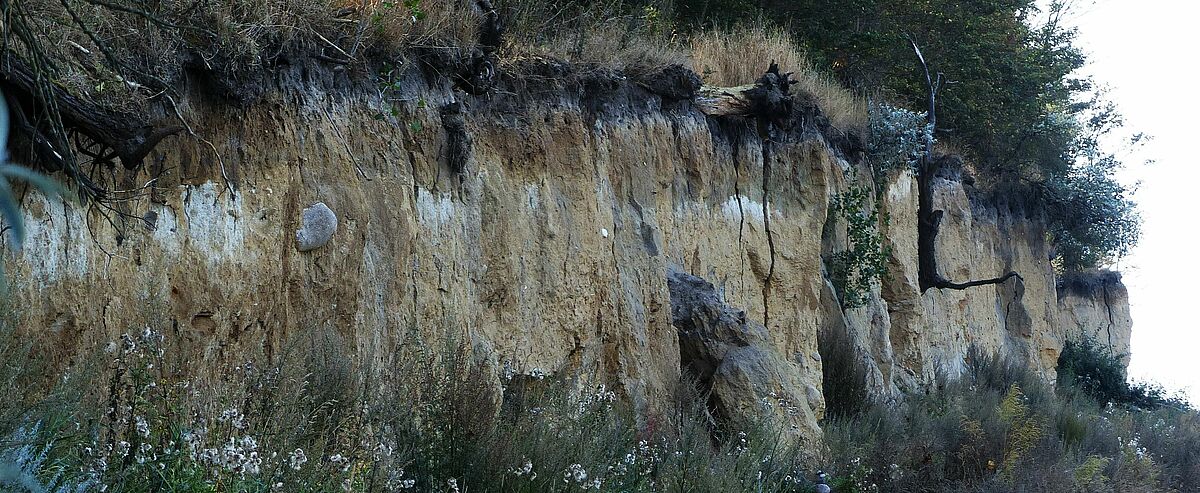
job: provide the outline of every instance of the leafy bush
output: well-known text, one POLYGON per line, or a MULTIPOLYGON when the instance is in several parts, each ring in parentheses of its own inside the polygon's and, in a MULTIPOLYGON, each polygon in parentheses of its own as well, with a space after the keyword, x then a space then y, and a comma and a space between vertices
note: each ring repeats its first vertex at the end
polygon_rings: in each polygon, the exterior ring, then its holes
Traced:
POLYGON ((1130 198, 1131 191, 1113 177, 1113 172, 1118 164, 1109 156, 1073 168, 1067 176, 1053 179, 1047 185, 1047 213, 1060 267, 1068 271, 1077 271, 1109 264, 1129 251, 1139 238, 1141 221, 1135 205, 1130 198))
POLYGON ((889 171, 897 169, 916 169, 923 152, 926 139, 932 137, 932 127, 927 123, 927 113, 920 113, 882 103, 872 103, 869 108, 869 131, 866 146, 867 154, 876 182, 881 184, 889 171))
MULTIPOLYGON (((860 186, 851 186, 847 190, 832 197, 830 201, 830 217, 845 221, 849 245, 849 250, 835 252, 828 258, 827 265, 829 275, 843 307, 847 309, 861 307, 868 301, 873 284, 887 275, 886 261, 890 255, 890 248, 883 244, 879 226, 881 220, 878 204, 871 201, 872 195, 868 188, 860 186)), ((887 218, 885 214, 882 219, 886 224, 887 218)))
POLYGON ((1024 367, 972 349, 962 378, 941 381, 925 395, 910 395, 902 404, 873 403, 857 415, 833 416, 824 423, 829 453, 823 469, 833 474, 837 492, 998 492, 1029 491, 1075 493, 1085 491, 1133 491, 1156 492, 1195 491, 1200 488, 1200 415, 1193 410, 1166 406, 1149 412, 1099 404, 1076 387, 1065 385, 1054 391, 1041 378, 1024 367))
POLYGON ((1060 354, 1057 366, 1059 385, 1077 388, 1089 397, 1103 404, 1113 404, 1144 409, 1157 409, 1163 407, 1186 409, 1190 406, 1182 397, 1168 395, 1160 385, 1144 382, 1129 382, 1126 377, 1124 356, 1115 354, 1107 347, 1089 338, 1085 338, 1079 341, 1068 341, 1060 354))
POLYGON ((1107 346, 1103 346, 1088 337, 1078 341, 1068 341, 1060 354, 1057 367, 1059 384, 1076 386, 1090 397, 1104 404, 1112 402, 1122 403, 1127 401, 1128 389, 1125 372, 1125 366, 1120 356, 1113 353, 1107 346))

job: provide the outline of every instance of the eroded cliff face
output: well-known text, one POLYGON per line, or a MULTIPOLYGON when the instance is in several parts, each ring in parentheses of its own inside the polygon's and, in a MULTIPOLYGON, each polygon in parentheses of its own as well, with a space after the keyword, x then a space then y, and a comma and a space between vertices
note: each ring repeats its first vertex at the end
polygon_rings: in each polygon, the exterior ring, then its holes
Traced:
POLYGON ((1129 294, 1118 272, 1099 271, 1071 275, 1059 280, 1058 293, 1059 323, 1070 339, 1087 338, 1111 349, 1127 363, 1131 348, 1130 342, 1133 322, 1130 311, 1129 294))
MULTIPOLYGON (((463 337, 493 365, 497 388, 510 373, 572 375, 582 385, 609 382, 648 416, 668 408, 683 365, 667 277, 673 268, 710 281, 723 301, 766 330, 753 338, 772 374, 740 383, 749 407, 767 395, 787 401, 789 427, 800 440, 816 444, 823 408, 817 330, 832 327, 851 333, 871 369, 869 381, 875 392, 890 393, 928 384, 938 372, 955 373, 969 345, 1015 355, 1050 375, 1064 339, 1097 319, 1101 306, 1083 296, 1059 300, 1042 230, 1035 220, 971 201, 960 181, 939 180, 937 204, 947 211, 937 246, 943 271, 954 279, 980 278, 1015 269, 1025 281, 958 291, 920 291, 917 286, 916 181, 908 174, 895 175, 880 195, 891 219, 884 233, 892 248, 891 274, 866 307, 842 313, 822 270, 823 235, 830 196, 850 184, 852 163, 813 122, 820 117, 809 109, 763 161, 763 141, 752 121, 708 118, 687 103, 671 103, 622 80, 565 84, 525 102, 512 95, 465 101, 461 127, 438 111, 458 97, 443 85, 429 85, 415 73, 405 83, 403 111, 391 117, 388 99, 366 90, 350 96, 311 88, 238 110, 191 96, 183 109, 203 141, 179 135, 158 146, 148 172, 161 174, 144 195, 114 206, 133 220, 29 193, 24 200, 29 235, 22 249, 4 254, 22 320, 44 358, 65 367, 120 334, 147 326, 162 328, 192 372, 210 372, 251 360, 276 359, 294 335, 317 330, 334 331, 359 361, 386 364, 405 340, 463 337), (337 233, 321 248, 301 253, 294 238, 304 207, 324 202, 338 217, 337 233)), ((132 190, 150 180, 146 173, 122 178, 132 190)), ((1111 325, 1116 340, 1128 340, 1128 323, 1111 325)), ((1107 305, 1121 313, 1124 298, 1113 296, 1107 305)))

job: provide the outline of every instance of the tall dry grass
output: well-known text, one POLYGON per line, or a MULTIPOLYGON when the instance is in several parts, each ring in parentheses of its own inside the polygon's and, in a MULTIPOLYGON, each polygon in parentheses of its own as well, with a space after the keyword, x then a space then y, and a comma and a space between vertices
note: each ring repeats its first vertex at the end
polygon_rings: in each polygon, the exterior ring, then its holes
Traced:
POLYGON ((773 60, 783 70, 793 72, 793 77, 798 81, 797 90, 813 97, 834 126, 844 129, 865 129, 867 118, 867 99, 857 95, 814 67, 802 50, 787 33, 779 29, 758 25, 748 25, 726 30, 711 30, 694 35, 689 42, 692 66, 706 84, 720 86, 734 86, 752 83, 760 77, 773 60))
POLYGON ((415 48, 425 48, 446 49, 468 53, 476 44, 479 26, 483 19, 483 13, 476 8, 474 0, 426 0, 407 5, 402 1, 364 0, 359 2, 345 2, 358 13, 356 20, 365 24, 366 29, 362 42, 372 48, 386 52, 397 52, 415 48))
MULTIPOLYGON (((95 366, 67 373, 65 380, 88 384, 52 390, 50 398, 71 400, 74 406, 52 405, 40 393, 15 391, 26 398, 0 401, 0 453, 0 492, 20 483, 49 491, 82 491, 363 492, 432 491, 562 492, 587 490, 619 492, 697 491, 791 492, 808 486, 798 450, 781 445, 778 430, 765 426, 718 430, 730 439, 716 445, 703 398, 683 382, 674 416, 645 423, 609 389, 582 385, 574 375, 512 372, 499 375, 461 336, 426 342, 415 329, 381 361, 352 358, 347 342, 331 329, 304 329, 287 343, 278 363, 269 366, 246 363, 224 369, 214 378, 192 378, 172 364, 179 340, 148 327, 113 340, 95 366)), ((27 376, 29 369, 0 366, 0 383, 27 376)), ((6 361, 15 346, 0 341, 0 361, 6 361)))
MULTIPOLYGON (((467 56, 476 45, 477 31, 485 16, 474 0, 231 0, 209 4, 191 0, 164 1, 123 0, 124 9, 111 8, 112 3, 84 0, 16 0, 7 16, 9 25, 19 17, 30 22, 34 48, 23 41, 9 45, 14 54, 25 58, 38 49, 53 63, 52 72, 58 84, 73 93, 108 106, 137 111, 160 90, 182 78, 185 66, 200 67, 236 83, 240 78, 271 65, 278 58, 302 52, 355 64, 379 58, 395 60, 414 50, 442 50, 451 56, 467 56)), ((529 57, 546 57, 571 62, 579 71, 597 68, 636 73, 671 64, 691 65, 709 85, 733 86, 753 83, 773 60, 799 80, 798 90, 812 96, 837 128, 862 128, 866 120, 866 102, 813 67, 786 32, 760 24, 683 35, 676 25, 669 0, 635 5, 623 0, 554 3, 537 0, 494 1, 507 30, 501 55, 507 66, 529 57)))
POLYGON ((509 38, 502 55, 509 63, 532 57, 547 57, 569 62, 584 70, 600 68, 636 73, 671 64, 687 64, 686 48, 674 31, 674 26, 667 10, 669 6, 657 6, 652 2, 639 8, 632 8, 623 0, 605 0, 589 3, 558 3, 518 0, 507 2, 504 12, 509 38))

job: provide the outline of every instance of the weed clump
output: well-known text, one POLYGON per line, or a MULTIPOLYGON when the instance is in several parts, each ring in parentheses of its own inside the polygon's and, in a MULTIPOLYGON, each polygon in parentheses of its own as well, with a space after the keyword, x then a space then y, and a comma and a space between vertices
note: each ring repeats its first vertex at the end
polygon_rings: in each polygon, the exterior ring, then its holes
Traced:
MULTIPOLYGON (((189 376, 172 356, 174 340, 149 327, 114 340, 87 371, 73 371, 45 394, 0 404, 5 427, 0 432, 0 489, 27 484, 36 491, 107 491, 338 492, 423 491, 798 491, 808 486, 802 452, 781 440, 780 431, 764 424, 733 430, 709 421, 703 398, 681 381, 678 400, 668 416, 639 417, 606 385, 534 369, 495 375, 478 350, 452 336, 429 344, 414 334, 375 365, 366 366, 347 357, 346 343, 333 331, 314 330, 291 341, 279 362, 265 367, 246 362, 207 378, 189 376)), ((21 367, 5 366, 2 383, 26 377, 21 367)))
POLYGON ((1082 388, 1066 381, 1056 390, 1023 366, 973 349, 967 358, 965 375, 956 380, 942 380, 927 395, 914 395, 899 405, 872 404, 854 415, 833 415, 824 425, 830 455, 824 468, 834 476, 834 492, 892 491, 1008 492, 1013 491, 1071 492, 1092 491, 1139 491, 1152 492, 1195 491, 1200 487, 1200 415, 1183 405, 1140 408, 1100 403, 1082 388))

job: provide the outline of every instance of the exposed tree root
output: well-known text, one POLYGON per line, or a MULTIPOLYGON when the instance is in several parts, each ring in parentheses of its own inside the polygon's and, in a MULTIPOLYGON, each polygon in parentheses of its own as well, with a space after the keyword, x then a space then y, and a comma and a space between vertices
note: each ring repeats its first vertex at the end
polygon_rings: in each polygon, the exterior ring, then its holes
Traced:
POLYGON ((703 86, 697 95, 695 103, 700 110, 709 116, 753 116, 761 121, 778 122, 786 121, 792 115, 793 99, 789 92, 795 81, 790 79, 791 72, 781 73, 777 64, 772 62, 769 68, 760 79, 753 84, 728 88, 703 86))

